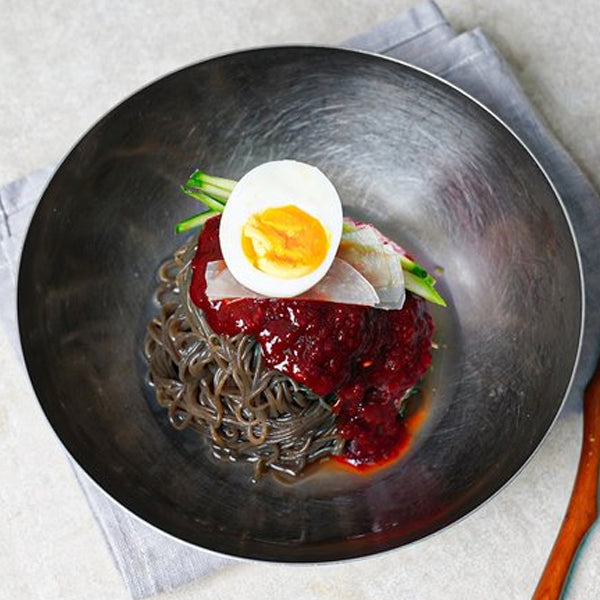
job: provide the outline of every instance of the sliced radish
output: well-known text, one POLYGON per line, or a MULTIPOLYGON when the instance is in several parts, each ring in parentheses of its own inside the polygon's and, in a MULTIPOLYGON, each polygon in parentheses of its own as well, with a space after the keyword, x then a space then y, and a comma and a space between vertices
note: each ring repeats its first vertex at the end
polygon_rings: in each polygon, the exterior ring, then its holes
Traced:
MULTIPOLYGON (((296 298, 304 300, 313 300, 369 306, 375 306, 381 301, 374 288, 364 276, 345 260, 336 258, 324 278, 312 288, 296 298)), ((224 261, 212 261, 207 264, 205 276, 207 285, 206 290, 207 297, 212 300, 231 298, 264 298, 264 297, 238 283, 227 268, 224 261)))
POLYGON ((342 240, 338 249, 337 256, 348 262, 364 276, 375 289, 380 299, 377 308, 392 309, 398 309, 402 307, 405 299, 404 277, 398 255, 394 249, 388 244, 383 242, 383 236, 371 225, 358 224, 351 227, 346 227, 342 236, 342 240))

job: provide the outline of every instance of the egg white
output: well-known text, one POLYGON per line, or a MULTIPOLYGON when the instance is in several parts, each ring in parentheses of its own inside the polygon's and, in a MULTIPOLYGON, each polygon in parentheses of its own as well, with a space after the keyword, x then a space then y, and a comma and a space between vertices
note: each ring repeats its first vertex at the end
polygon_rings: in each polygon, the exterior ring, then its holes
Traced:
POLYGON ((318 168, 299 161, 289 160, 279 160, 261 164, 244 175, 235 186, 226 204, 220 223, 219 240, 224 260, 233 277, 244 286, 264 296, 273 297, 293 297, 299 295, 312 287, 323 278, 331 266, 341 239, 343 220, 341 201, 333 184, 318 168), (264 273, 252 265, 242 249, 242 230, 249 217, 268 208, 282 207, 288 205, 294 205, 320 221, 329 236, 329 247, 325 259, 315 270, 308 274, 294 279, 284 279, 264 273))

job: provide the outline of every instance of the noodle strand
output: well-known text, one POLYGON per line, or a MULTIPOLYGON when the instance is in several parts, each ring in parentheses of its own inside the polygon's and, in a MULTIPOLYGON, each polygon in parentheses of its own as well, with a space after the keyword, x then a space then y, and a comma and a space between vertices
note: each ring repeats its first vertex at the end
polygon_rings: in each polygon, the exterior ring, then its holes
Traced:
POLYGON ((252 336, 241 334, 233 336, 219 335, 212 331, 203 314, 190 300, 191 260, 196 249, 193 240, 176 251, 173 257, 162 264, 157 271, 158 286, 154 298, 160 310, 148 325, 143 348, 149 367, 149 382, 155 388, 158 404, 166 409, 171 424, 177 429, 191 427, 202 434, 209 443, 214 457, 225 462, 253 462, 255 479, 268 471, 285 476, 296 476, 309 464, 329 455, 341 453, 343 442, 336 434, 333 414, 327 402, 282 373, 268 369, 264 363, 260 346, 252 336))

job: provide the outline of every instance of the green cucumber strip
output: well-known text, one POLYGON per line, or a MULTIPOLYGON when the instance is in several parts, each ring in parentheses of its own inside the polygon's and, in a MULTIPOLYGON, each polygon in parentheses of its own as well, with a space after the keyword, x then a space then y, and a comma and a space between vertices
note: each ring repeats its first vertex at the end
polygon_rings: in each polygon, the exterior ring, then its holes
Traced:
POLYGON ((448 305, 430 283, 429 284, 424 280, 407 271, 403 271, 405 288, 415 294, 420 296, 433 303, 444 307, 448 305))
POLYGON ((185 232, 198 227, 205 224, 207 220, 222 213, 219 211, 208 210, 208 211, 198 214, 183 220, 179 222, 175 225, 175 232, 178 234, 185 232))
POLYGON ((224 204, 218 200, 204 193, 195 191, 189 189, 184 186, 181 186, 181 190, 186 194, 201 202, 206 205, 209 209, 220 212, 223 212, 224 208, 224 204))
POLYGON ((418 264, 413 261, 406 256, 400 254, 400 259, 403 270, 408 272, 419 278, 424 280, 427 283, 433 286, 436 281, 425 269, 418 264))
POLYGON ((191 174, 186 186, 202 188, 206 184, 231 192, 237 183, 237 181, 211 175, 200 170, 196 170, 191 174))
MULTIPOLYGON (((231 193, 229 190, 225 190, 217 186, 208 183, 204 183, 199 186, 195 189, 198 189, 205 194, 225 204, 228 199, 231 193)), ((189 187, 194 187, 192 186, 186 186, 189 187)))

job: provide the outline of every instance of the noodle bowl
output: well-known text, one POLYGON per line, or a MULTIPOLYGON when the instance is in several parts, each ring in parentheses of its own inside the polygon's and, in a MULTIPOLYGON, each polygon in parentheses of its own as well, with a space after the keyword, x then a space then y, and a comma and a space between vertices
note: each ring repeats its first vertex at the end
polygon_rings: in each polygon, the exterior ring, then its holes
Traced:
POLYGON ((218 335, 211 329, 202 312, 190 299, 191 262, 196 249, 194 238, 159 267, 155 300, 160 309, 158 315, 149 323, 143 351, 148 361, 150 383, 154 386, 158 403, 167 410, 170 422, 177 429, 193 428, 209 439, 213 456, 223 461, 243 461, 253 463, 255 479, 267 470, 295 477, 309 464, 319 459, 342 451, 343 441, 335 432, 334 416, 328 402, 284 374, 268 368, 264 363, 260 346, 252 336, 241 333, 233 336, 218 335))

